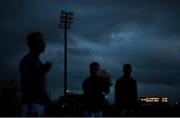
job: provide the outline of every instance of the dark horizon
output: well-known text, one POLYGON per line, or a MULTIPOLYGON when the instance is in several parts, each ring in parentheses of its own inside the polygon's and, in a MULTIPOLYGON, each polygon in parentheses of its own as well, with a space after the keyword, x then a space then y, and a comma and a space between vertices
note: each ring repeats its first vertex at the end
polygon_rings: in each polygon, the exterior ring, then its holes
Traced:
MULTIPOLYGON (((123 64, 128 63, 132 64, 133 68, 132 77, 137 80, 138 88, 138 96, 168 96, 171 104, 174 105, 176 101, 180 102, 180 73, 180 22, 180 6, 180 0, 135 0, 137 1, 131 0, 109 1, 105 0, 97 1, 96 0, 86 1, 81 0, 77 1, 55 0, 56 1, 44 0, 46 1, 34 0, 28 1, 24 0, 14 1, 6 0, 2 0, 0 5, 1 7, 1 44, 1 57, 0 64, 2 68, 0 72, 0 84, 4 81, 13 80, 20 86, 19 63, 22 56, 28 52, 26 44, 26 37, 29 32, 36 31, 42 32, 47 45, 45 53, 41 55, 43 62, 47 61, 47 60, 52 62, 52 69, 47 76, 47 90, 50 90, 51 94, 51 99, 56 100, 59 96, 63 95, 64 80, 63 73, 64 72, 63 67, 64 60, 63 49, 63 30, 58 28, 58 23, 61 10, 69 10, 74 12, 74 18, 72 27, 68 32, 68 86, 69 90, 75 93, 82 93, 82 89, 81 84, 89 75, 88 67, 91 61, 98 61, 102 68, 105 69, 110 73, 113 83, 122 75, 122 68, 123 64)), ((109 99, 112 103, 114 99, 114 86, 112 86, 110 92, 109 99)))

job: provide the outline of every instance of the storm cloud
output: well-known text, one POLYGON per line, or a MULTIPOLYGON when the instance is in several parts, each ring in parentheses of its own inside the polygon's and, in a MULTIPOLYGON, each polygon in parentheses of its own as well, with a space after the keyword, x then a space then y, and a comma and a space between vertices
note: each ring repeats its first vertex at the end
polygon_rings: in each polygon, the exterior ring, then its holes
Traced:
MULTIPOLYGON (((23 55, 27 53, 26 37, 29 32, 36 31, 41 31, 47 44, 46 52, 41 57, 43 61, 52 61, 53 66, 51 71, 47 76, 47 86, 51 93, 51 98, 56 99, 63 94, 63 30, 58 28, 59 14, 61 10, 69 10, 74 12, 74 19, 71 28, 68 32, 68 87, 73 92, 82 93, 81 84, 85 78, 89 76, 88 64, 94 60, 100 63, 101 67, 109 71, 114 83, 122 75, 121 71, 123 64, 128 63, 133 64, 133 76, 138 82, 138 92, 139 96, 169 96, 172 103, 173 103, 180 98, 180 93, 178 92, 180 83, 180 39, 180 12, 180 0, 126 0, 88 0, 67 0, 30 0, 18 0, 14 1, 10 0, 0 0, 0 10, 0 27, 1 25, 0 34, 1 41, 0 45, 1 61, 0 59, 1 70, 1 81, 13 79, 19 81, 19 62, 23 55)), ((113 100, 113 86, 109 97, 113 100)))

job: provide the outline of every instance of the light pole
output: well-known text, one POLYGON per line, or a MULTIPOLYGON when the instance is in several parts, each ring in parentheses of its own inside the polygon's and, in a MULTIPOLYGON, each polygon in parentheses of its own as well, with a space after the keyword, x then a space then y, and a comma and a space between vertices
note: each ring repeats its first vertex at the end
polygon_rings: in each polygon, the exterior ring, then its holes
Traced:
POLYGON ((61 11, 60 20, 60 24, 59 24, 61 29, 62 27, 64 30, 64 96, 68 95, 67 94, 67 89, 68 91, 67 86, 67 30, 70 29, 70 24, 72 23, 73 17, 73 12, 67 11, 61 11))

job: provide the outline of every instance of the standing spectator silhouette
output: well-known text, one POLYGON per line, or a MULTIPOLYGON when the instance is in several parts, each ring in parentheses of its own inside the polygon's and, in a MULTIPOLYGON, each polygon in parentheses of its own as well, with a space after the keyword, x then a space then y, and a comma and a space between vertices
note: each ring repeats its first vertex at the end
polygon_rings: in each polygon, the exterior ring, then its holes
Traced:
POLYGON ((121 112, 121 115, 134 115, 134 111, 136 107, 137 101, 137 84, 136 80, 134 80, 131 76, 132 68, 130 64, 125 64, 123 67, 123 71, 124 75, 119 79, 116 81, 115 88, 115 100, 118 110, 118 112, 121 112))
POLYGON ((22 108, 21 115, 24 116, 44 116, 45 114, 45 105, 48 99, 47 92, 46 94, 45 78, 45 74, 49 71, 51 67, 51 63, 47 62, 44 64, 43 65, 39 58, 39 57, 42 52, 44 52, 45 48, 45 42, 43 41, 43 37, 41 33, 39 32, 31 32, 27 37, 27 44, 29 48, 29 52, 24 56, 20 62, 20 72, 21 76, 22 94, 22 108))
POLYGON ((100 73, 100 67, 98 63, 96 62, 92 62, 90 65, 90 77, 89 77, 86 79, 84 81, 82 85, 84 93, 84 102, 85 108, 84 116, 103 116, 103 107, 105 100, 105 94, 108 94, 109 92, 109 88, 111 85, 110 77, 107 73, 105 74, 104 72, 106 71, 101 71, 100 73), (105 76, 104 78, 103 76, 103 72, 105 76), (102 75, 99 74, 101 73, 102 75))

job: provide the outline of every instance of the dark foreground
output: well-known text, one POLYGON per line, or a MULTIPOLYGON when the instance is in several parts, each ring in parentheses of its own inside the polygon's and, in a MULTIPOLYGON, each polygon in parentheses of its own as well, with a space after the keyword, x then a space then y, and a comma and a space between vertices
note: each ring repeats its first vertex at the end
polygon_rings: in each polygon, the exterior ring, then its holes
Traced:
MULTIPOLYGON (((140 103, 137 106, 133 115, 131 114, 122 115, 115 105, 111 105, 106 102, 105 106, 104 104, 103 112, 105 117, 109 117, 126 116, 149 116, 153 117, 154 116, 160 116, 164 117, 166 116, 171 117, 176 116, 180 116, 180 105, 178 104, 172 107, 167 103, 168 104, 162 104, 158 103, 150 104, 145 105, 140 103)), ((47 116, 51 117, 56 116, 70 116, 68 117, 74 116, 81 117, 84 110, 80 100, 79 97, 81 96, 77 95, 71 95, 64 101, 63 97, 61 97, 56 101, 52 101, 47 104, 46 115, 47 116)), ((20 110, 21 106, 20 102, 15 101, 11 101, 7 99, 6 101, 0 103, 0 116, 10 116, 8 117, 15 116, 20 116, 20 110)))

